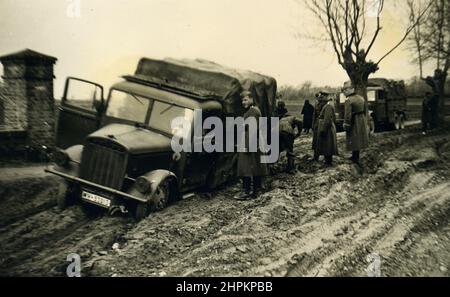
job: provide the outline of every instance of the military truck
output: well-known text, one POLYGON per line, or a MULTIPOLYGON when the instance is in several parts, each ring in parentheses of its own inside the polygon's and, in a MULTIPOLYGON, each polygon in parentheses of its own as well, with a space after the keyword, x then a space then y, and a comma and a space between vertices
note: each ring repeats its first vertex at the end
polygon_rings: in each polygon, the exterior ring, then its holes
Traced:
MULTIPOLYGON (((369 125, 373 133, 374 132, 388 130, 394 130, 403 129, 406 118, 407 102, 404 82, 402 81, 389 80, 384 78, 373 78, 368 80, 367 92, 369 116, 369 125)), ((343 131, 344 111, 344 103, 346 99, 345 94, 341 93, 336 97, 337 128, 339 131, 343 131)), ((344 86, 350 84, 349 80, 348 82, 344 83, 344 86)))
MULTIPOLYGON (((93 206, 108 209, 110 213, 120 212, 124 213, 131 212, 139 221, 153 211, 161 210, 187 192, 200 187, 215 188, 235 176, 236 153, 174 152, 171 147, 171 139, 178 132, 170 125, 174 118, 181 117, 190 122, 197 116, 195 110, 201 110, 203 120, 209 116, 223 118, 227 116, 241 116, 244 112, 239 94, 245 89, 252 91, 264 117, 270 115, 275 105, 276 79, 249 71, 231 69, 205 60, 157 60, 142 58, 134 75, 123 76, 123 81, 114 84, 104 99, 104 88, 99 84, 87 80, 71 77, 67 78, 60 106, 57 133, 57 149, 53 156, 55 164, 46 171, 64 178, 63 195, 59 195, 58 204, 61 208, 80 201, 86 206, 93 206)), ((201 135, 189 134, 192 144, 203 141, 205 137, 212 137, 208 131, 202 131, 201 135)))

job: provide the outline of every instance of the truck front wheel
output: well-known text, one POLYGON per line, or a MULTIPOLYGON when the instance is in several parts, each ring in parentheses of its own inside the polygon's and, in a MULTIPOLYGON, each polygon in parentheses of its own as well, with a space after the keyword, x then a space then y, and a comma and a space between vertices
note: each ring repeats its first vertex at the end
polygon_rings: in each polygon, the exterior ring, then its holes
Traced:
POLYGON ((151 212, 163 210, 169 204, 170 200, 171 190, 171 186, 170 181, 167 179, 160 183, 155 192, 151 201, 145 202, 138 202, 136 205, 134 215, 136 220, 139 221, 143 219, 148 216, 151 212))
POLYGON ((170 186, 168 178, 160 183, 155 192, 152 201, 152 211, 159 211, 163 209, 169 204, 170 192, 170 186))

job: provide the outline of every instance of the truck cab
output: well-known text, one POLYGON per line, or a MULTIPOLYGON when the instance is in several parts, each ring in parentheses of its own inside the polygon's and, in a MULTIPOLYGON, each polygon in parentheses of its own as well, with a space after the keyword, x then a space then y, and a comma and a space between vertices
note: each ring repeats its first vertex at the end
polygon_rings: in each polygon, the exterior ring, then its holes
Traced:
MULTIPOLYGON (((201 110, 204 117, 212 115, 219 117, 223 116, 221 103, 216 100, 200 99, 193 95, 154 84, 130 76, 110 88, 107 98, 103 99, 103 87, 96 83, 81 79, 71 77, 67 79, 64 94, 59 109, 57 140, 58 150, 54 153, 55 166, 46 171, 64 178, 67 185, 67 193, 61 196, 58 203, 62 208, 81 199, 82 203, 93 204, 108 209, 112 212, 119 211, 125 212, 132 211, 137 219, 145 217, 149 212, 162 209, 188 191, 203 186, 213 188, 234 176, 235 154, 227 153, 184 152, 174 153, 171 147, 171 138, 178 133, 183 133, 181 128, 171 127, 172 118, 181 117, 190 122, 194 121, 194 110, 201 110)), ((205 130, 201 137, 191 134, 190 142, 202 142, 204 137, 208 137, 205 130)))

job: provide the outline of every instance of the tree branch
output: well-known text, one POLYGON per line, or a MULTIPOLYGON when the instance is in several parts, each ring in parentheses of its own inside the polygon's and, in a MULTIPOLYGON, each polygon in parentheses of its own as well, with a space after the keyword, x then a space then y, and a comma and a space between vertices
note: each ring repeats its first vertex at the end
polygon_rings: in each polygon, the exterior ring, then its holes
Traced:
POLYGON ((420 21, 424 15, 428 10, 431 6, 433 2, 430 2, 426 8, 424 10, 418 17, 416 21, 407 29, 404 35, 399 42, 384 55, 378 60, 377 65, 384 59, 399 47, 406 39, 410 33, 420 21))
POLYGON ((366 58, 377 38, 379 33, 381 30, 380 19, 380 15, 384 5, 384 1, 382 0, 381 1, 379 5, 380 5, 377 12, 377 20, 376 29, 373 36, 371 41, 368 46, 365 54, 365 58, 366 58))

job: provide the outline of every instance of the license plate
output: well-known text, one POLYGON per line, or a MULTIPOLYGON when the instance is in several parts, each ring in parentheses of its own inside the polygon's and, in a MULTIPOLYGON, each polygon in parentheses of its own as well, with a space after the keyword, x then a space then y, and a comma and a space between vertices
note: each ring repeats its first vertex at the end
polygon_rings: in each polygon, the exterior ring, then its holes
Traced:
POLYGON ((87 201, 92 202, 101 206, 103 206, 109 208, 111 204, 111 200, 108 199, 95 194, 90 193, 85 191, 82 191, 82 199, 87 201))

